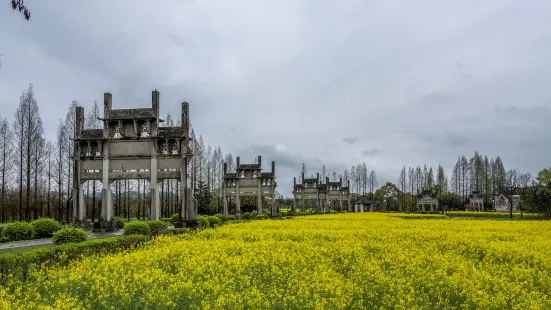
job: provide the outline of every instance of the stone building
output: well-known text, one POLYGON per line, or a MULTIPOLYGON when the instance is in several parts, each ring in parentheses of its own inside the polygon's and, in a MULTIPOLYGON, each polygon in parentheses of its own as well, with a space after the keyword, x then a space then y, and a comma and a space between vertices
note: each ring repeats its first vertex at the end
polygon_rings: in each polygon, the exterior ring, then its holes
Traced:
POLYGON ((478 191, 473 191, 469 197, 469 204, 465 206, 465 209, 471 211, 483 212, 484 210, 484 198, 482 194, 478 191))
POLYGON ((241 212, 241 197, 257 197, 257 213, 262 214, 263 210, 262 201, 262 197, 269 197, 271 200, 271 213, 273 217, 279 216, 279 211, 275 203, 275 191, 276 187, 275 166, 275 161, 271 162, 271 172, 262 172, 262 158, 259 156, 256 164, 240 164, 240 157, 236 157, 236 173, 228 173, 227 168, 227 163, 223 163, 223 184, 222 188, 223 194, 223 215, 229 215, 228 204, 228 198, 234 198, 235 200, 237 215, 240 216, 241 212))
MULTIPOLYGON (((510 212, 511 204, 510 206, 508 198, 505 195, 501 194, 495 198, 494 201, 494 210, 498 212, 510 212)), ((517 211, 519 206, 520 200, 520 196, 518 195, 511 195, 513 211, 517 211)))
POLYGON ((325 183, 321 183, 319 173, 317 173, 316 178, 305 178, 304 174, 302 174, 302 183, 297 185, 295 177, 293 180, 293 196, 294 200, 291 212, 295 213, 297 209, 297 200, 301 201, 301 210, 305 211, 305 206, 304 204, 306 200, 312 200, 316 201, 316 208, 318 211, 325 210, 325 212, 330 212, 330 203, 334 201, 338 202, 340 209, 343 210, 343 201, 347 202, 348 211, 352 211, 352 206, 350 202, 349 180, 346 187, 342 185, 342 178, 340 178, 338 182, 330 182, 328 177, 326 177, 325 183))
POLYGON ((351 203, 354 205, 354 212, 372 212, 377 211, 375 207, 375 202, 372 200, 368 199, 366 195, 361 195, 358 199, 351 203))
POLYGON ((420 211, 425 211, 434 212, 438 211, 438 201, 437 194, 431 189, 424 189, 422 192, 417 195, 417 210, 420 211))
POLYGON ((74 146, 76 156, 74 157, 75 173, 72 195, 74 220, 82 226, 87 226, 86 210, 84 202, 83 182, 90 180, 97 180, 102 182, 101 202, 102 202, 99 220, 94 227, 101 229, 115 229, 111 185, 113 181, 127 179, 147 179, 150 183, 150 219, 159 219, 161 215, 159 184, 163 179, 175 179, 179 181, 180 215, 182 221, 175 225, 195 227, 197 223, 197 213, 195 201, 192 192, 188 187, 188 162, 192 155, 189 145, 189 105, 186 101, 181 104, 181 127, 161 127, 160 110, 160 94, 156 89, 152 94, 152 108, 120 109, 112 109, 112 94, 104 93, 104 116, 100 119, 103 123, 103 129, 84 129, 84 108, 76 107, 76 114, 74 146))

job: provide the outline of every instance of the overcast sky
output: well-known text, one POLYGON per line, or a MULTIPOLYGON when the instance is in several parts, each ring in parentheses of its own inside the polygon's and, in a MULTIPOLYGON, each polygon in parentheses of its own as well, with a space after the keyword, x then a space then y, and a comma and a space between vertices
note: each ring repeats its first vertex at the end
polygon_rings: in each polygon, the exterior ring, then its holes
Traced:
POLYGON ((242 158, 241 163, 253 162, 255 156, 261 153, 266 171, 275 159, 280 193, 290 195, 293 176, 298 176, 301 163, 305 161, 309 173, 320 172, 324 162, 332 173, 362 162, 378 173, 380 184, 387 181, 396 182, 402 166, 443 165, 449 175, 458 155, 472 156, 475 150, 492 157, 500 155, 506 167, 537 173, 541 168, 551 166, 551 80, 551 1, 462 0, 454 1, 371 1, 367 0, 349 1, 160 1, 155 5, 150 1, 50 1, 26 0, 33 16, 29 23, 4 0, 0 12, 0 114, 12 119, 21 93, 32 82, 35 88, 47 136, 54 137, 58 119, 63 118, 72 100, 78 100, 87 112, 96 99, 102 104, 104 91, 113 93, 113 108, 150 107, 152 90, 159 89, 162 115, 169 112, 178 115, 181 101, 190 101, 190 117, 196 132, 203 135, 206 142, 242 158))

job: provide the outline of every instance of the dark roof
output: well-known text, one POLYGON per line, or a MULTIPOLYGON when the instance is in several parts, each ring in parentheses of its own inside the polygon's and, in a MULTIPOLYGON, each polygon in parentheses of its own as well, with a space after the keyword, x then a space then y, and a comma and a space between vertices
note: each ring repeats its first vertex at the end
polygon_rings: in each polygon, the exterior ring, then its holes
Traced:
POLYGON ((367 198, 367 196, 363 195, 361 195, 358 199, 353 202, 353 204, 373 204, 374 202, 374 201, 367 198))
POLYGON ((83 131, 82 129, 81 138, 84 139, 102 139, 103 137, 103 129, 84 129, 83 131))
POLYGON ((270 172, 262 172, 261 175, 262 178, 270 178, 272 177, 272 173, 270 172))
POLYGON ((105 119, 110 120, 118 120, 141 119, 155 119, 155 111, 151 108, 138 108, 136 109, 118 109, 109 111, 109 116, 105 119))
POLYGON ((302 184, 295 184, 295 186, 293 187, 298 188, 302 188, 302 184))
POLYGON ((306 183, 313 183, 318 182, 318 179, 316 178, 304 178, 303 182, 306 183))
POLYGON ((159 137, 166 138, 179 138, 184 137, 184 133, 181 127, 159 127, 157 136, 159 137))
POLYGON ((333 186, 340 186, 341 184, 341 182, 329 182, 328 185, 333 186))
POLYGON ((237 168, 238 170, 255 169, 260 169, 260 165, 258 164, 240 164, 237 168))
POLYGON ((435 198, 437 197, 437 193, 433 192, 430 190, 423 190, 422 193, 418 194, 417 197, 420 198, 426 196, 432 196, 430 197, 435 198))

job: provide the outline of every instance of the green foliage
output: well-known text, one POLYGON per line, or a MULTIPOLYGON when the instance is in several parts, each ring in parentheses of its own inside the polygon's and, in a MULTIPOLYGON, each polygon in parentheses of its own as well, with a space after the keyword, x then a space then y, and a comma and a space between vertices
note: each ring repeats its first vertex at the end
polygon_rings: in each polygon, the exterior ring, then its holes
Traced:
POLYGON ((247 220, 251 219, 251 213, 247 212, 244 212, 242 215, 242 219, 247 220))
POLYGON ((290 212, 286 211, 280 211, 280 216, 284 216, 283 217, 288 215, 290 212))
POLYGON ((236 220, 236 217, 232 215, 229 215, 225 217, 226 219, 226 221, 232 221, 236 220))
POLYGON ((199 181, 198 186, 198 191, 196 195, 196 197, 198 205, 198 212, 202 214, 213 214, 214 210, 212 206, 211 205, 212 198, 212 194, 210 191, 208 184, 202 181, 199 181))
POLYGON ((551 168, 545 168, 538 172, 536 179, 539 185, 543 186, 544 187, 551 187, 551 168))
POLYGON ((150 229, 150 233, 155 234, 159 233, 160 231, 165 230, 168 228, 169 224, 166 222, 158 220, 151 220, 146 222, 150 229))
POLYGON ((219 218, 221 222, 223 222, 227 219, 226 218, 223 214, 218 213, 214 215, 214 216, 219 218))
POLYGON ((176 213, 172 215, 170 219, 170 222, 173 223, 179 222, 181 221, 180 216, 178 213, 176 213))
POLYGON ((173 229, 160 231, 159 235, 176 235, 189 234, 193 234, 197 231, 195 229, 189 228, 175 228, 173 229))
POLYGON ((52 219, 46 218, 41 218, 31 222, 32 227, 33 226, 35 233, 36 236, 41 237, 51 237, 54 233, 62 228, 61 224, 56 221, 52 219))
POLYGON ((57 245, 68 243, 76 243, 83 242, 87 240, 87 235, 84 230, 80 228, 69 227, 65 227, 60 230, 54 233, 53 238, 53 243, 57 245))
POLYGON ((139 235, 134 235, 130 236, 121 236, 103 239, 94 239, 79 243, 72 243, 55 246, 24 249, 17 252, 6 252, 0 255, 0 284, 5 284, 11 276, 15 280, 20 280, 25 281, 32 271, 44 264, 48 266, 54 265, 65 266, 71 261, 79 259, 84 256, 99 255, 110 253, 114 253, 121 250, 133 248, 147 240, 147 237, 139 235))
POLYGON ((441 194, 438 198, 438 201, 439 205, 443 207, 447 210, 464 210, 464 205, 461 197, 458 195, 454 193, 443 193, 445 194, 441 194))
POLYGON ((210 226, 209 221, 207 218, 208 217, 202 216, 198 216, 197 219, 200 223, 200 227, 204 229, 204 228, 208 228, 210 226))
POLYGON ((143 235, 148 236, 151 234, 151 230, 149 225, 145 222, 141 221, 132 221, 134 222, 127 223, 124 228, 124 235, 143 235))
POLYGON ((114 220, 115 221, 117 226, 119 229, 123 229, 125 225, 124 221, 119 217, 115 217, 114 220))
POLYGON ((269 217, 265 214, 258 214, 257 216, 256 214, 256 219, 259 220, 268 219, 269 217))
POLYGON ((28 240, 33 239, 35 233, 34 228, 31 224, 23 222, 12 222, 14 223, 9 223, 5 225, 2 231, 2 235, 3 239, 9 242, 11 241, 28 240))
POLYGON ((219 225, 220 225, 221 222, 220 218, 219 218, 215 216, 208 216, 207 218, 210 227, 215 227, 219 225))

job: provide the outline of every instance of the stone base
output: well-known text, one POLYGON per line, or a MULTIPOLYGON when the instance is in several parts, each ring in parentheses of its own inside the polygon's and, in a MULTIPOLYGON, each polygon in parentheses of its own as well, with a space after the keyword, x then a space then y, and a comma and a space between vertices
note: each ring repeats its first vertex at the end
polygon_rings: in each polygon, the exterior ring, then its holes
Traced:
POLYGON ((182 221, 180 222, 175 222, 174 225, 175 228, 190 228, 197 229, 199 226, 199 222, 197 221, 182 221))
POLYGON ((77 220, 79 221, 74 221, 73 224, 76 227, 87 229, 90 228, 90 222, 86 220, 77 220))
POLYGON ((96 231, 114 231, 119 229, 116 222, 114 220, 110 221, 101 220, 97 222, 94 222, 93 225, 93 230, 96 231))

